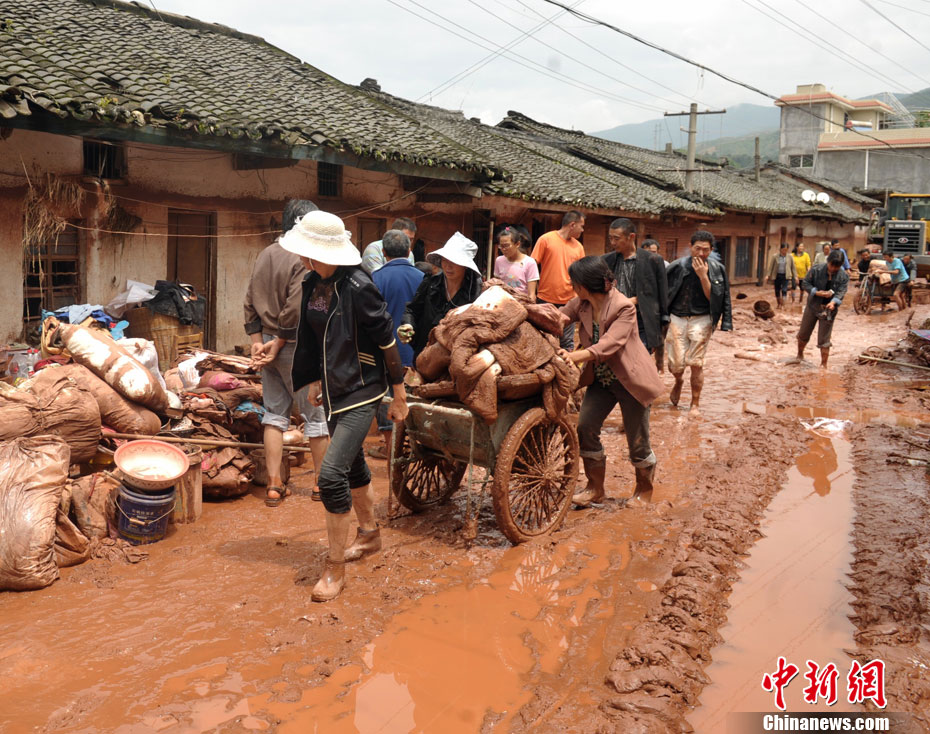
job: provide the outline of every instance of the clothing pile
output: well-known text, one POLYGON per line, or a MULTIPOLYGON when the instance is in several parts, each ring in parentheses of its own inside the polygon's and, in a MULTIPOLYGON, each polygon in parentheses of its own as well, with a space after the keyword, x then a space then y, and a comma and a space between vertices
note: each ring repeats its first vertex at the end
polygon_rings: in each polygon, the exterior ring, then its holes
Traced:
POLYGON ((535 375, 540 386, 547 415, 553 420, 562 413, 568 400, 578 385, 579 373, 576 367, 557 355, 559 344, 557 337, 562 331, 558 310, 550 304, 534 304, 499 281, 488 281, 482 294, 475 302, 450 311, 432 331, 428 343, 416 359, 416 368, 425 384, 450 381, 459 400, 488 423, 495 421, 498 414, 498 388, 500 379, 520 375, 535 375))

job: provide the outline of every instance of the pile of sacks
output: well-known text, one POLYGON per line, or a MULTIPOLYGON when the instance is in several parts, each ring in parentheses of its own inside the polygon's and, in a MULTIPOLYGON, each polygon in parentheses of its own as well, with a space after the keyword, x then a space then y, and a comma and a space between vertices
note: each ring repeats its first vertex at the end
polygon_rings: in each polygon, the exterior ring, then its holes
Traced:
POLYGON ((579 371, 574 365, 558 356, 559 340, 562 330, 558 309, 549 304, 534 304, 496 279, 485 283, 483 294, 474 302, 450 311, 432 331, 428 344, 416 359, 416 369, 425 384, 451 380, 460 401, 489 424, 498 416, 498 381, 500 377, 534 374, 541 385, 543 404, 549 418, 554 420, 562 413, 579 380, 579 371))

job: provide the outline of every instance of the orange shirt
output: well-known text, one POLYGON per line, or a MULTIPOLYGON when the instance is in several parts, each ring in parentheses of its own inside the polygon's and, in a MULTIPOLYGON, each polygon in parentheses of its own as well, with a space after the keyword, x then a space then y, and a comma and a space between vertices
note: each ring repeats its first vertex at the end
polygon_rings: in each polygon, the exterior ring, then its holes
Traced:
POLYGON ((569 265, 586 256, 582 245, 575 237, 565 241, 556 230, 545 233, 538 239, 531 256, 538 263, 540 276, 537 294, 538 299, 557 304, 565 304, 575 296, 568 274, 569 265))

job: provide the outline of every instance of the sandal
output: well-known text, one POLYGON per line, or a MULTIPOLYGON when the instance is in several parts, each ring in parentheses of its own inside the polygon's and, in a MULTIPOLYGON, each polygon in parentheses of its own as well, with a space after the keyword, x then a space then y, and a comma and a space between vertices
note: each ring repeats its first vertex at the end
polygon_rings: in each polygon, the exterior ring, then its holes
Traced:
POLYGON ((266 497, 264 501, 266 506, 271 507, 276 507, 283 503, 286 497, 291 494, 290 490, 285 487, 275 486, 269 486, 266 490, 266 497), (275 497, 270 496, 269 492, 275 492, 279 496, 275 497))

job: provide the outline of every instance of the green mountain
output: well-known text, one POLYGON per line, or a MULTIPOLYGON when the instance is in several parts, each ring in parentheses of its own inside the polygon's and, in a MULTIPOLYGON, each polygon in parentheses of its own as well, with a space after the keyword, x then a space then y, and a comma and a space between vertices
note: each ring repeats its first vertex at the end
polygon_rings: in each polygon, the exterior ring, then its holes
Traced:
MULTIPOLYGON (((778 159, 779 145, 779 131, 775 130, 736 137, 724 137, 697 144, 697 155, 706 160, 718 161, 726 157, 730 166, 736 168, 749 168, 754 166, 754 140, 757 135, 760 139, 760 150, 761 162, 778 159)), ((685 153, 685 148, 679 150, 685 153)))

